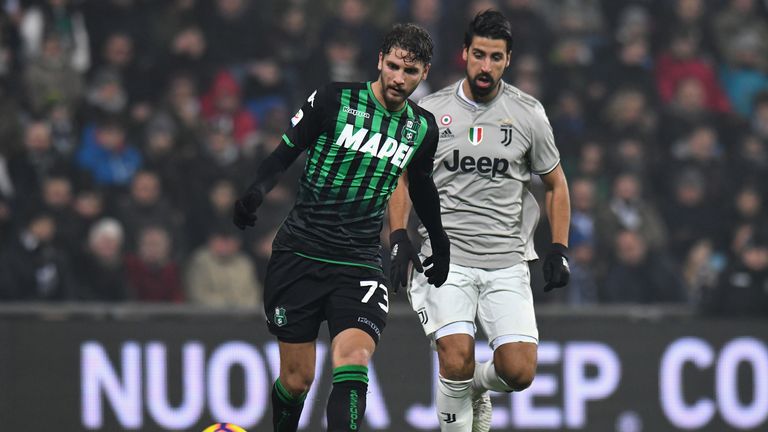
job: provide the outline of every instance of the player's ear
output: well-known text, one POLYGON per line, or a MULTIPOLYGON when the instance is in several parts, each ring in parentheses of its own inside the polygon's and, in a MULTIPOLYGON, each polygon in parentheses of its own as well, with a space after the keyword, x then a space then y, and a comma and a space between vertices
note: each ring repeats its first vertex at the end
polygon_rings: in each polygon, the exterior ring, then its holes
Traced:
POLYGON ((378 58, 378 62, 377 67, 379 72, 381 72, 383 68, 383 53, 381 52, 379 52, 378 58))
POLYGON ((468 59, 468 46, 464 45, 462 52, 462 59, 466 62, 468 59))
POLYGON ((428 63, 426 64, 425 65, 424 70, 422 74, 421 80, 425 80, 427 78, 431 65, 432 64, 428 63))
POLYGON ((507 52, 507 60, 505 68, 509 67, 511 62, 511 58, 512 52, 511 50, 507 52))

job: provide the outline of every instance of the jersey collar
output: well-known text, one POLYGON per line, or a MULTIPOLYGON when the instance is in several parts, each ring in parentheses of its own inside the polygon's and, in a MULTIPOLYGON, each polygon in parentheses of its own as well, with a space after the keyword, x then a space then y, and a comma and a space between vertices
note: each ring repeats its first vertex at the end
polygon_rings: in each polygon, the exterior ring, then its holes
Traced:
POLYGON ((381 103, 376 97, 373 91, 371 86, 372 82, 368 81, 366 84, 367 88, 376 107, 383 111, 387 115, 397 116, 404 112, 408 105, 408 100, 406 100, 403 106, 400 110, 394 111, 389 110, 383 105, 381 103))
POLYGON ((467 78, 463 78, 458 81, 456 90, 455 95, 459 101, 470 107, 474 110, 484 110, 493 105, 497 101, 501 98, 503 92, 506 84, 503 80, 500 80, 500 84, 501 88, 495 97, 491 101, 484 103, 479 103, 472 100, 466 95, 463 89, 463 83, 467 78))

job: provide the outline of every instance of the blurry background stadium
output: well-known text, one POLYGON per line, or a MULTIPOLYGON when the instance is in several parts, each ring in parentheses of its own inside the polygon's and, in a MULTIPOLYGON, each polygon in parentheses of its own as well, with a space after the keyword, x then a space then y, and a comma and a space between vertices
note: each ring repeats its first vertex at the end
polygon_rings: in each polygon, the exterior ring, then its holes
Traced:
MULTIPOLYGON (((466 22, 478 11, 497 6, 511 19, 516 36, 512 63, 504 79, 545 103, 572 193, 571 282, 568 288, 544 296, 538 268, 532 272, 541 334, 539 375, 531 388, 517 395, 494 394, 494 430, 675 431, 768 430, 768 17, 768 0, 53 0, 0 0, 0 421, 8 430, 197 431, 217 420, 236 423, 252 431, 269 431, 269 387, 276 375, 276 348, 263 323, 259 294, 273 234, 292 205, 301 160, 267 198, 255 229, 239 233, 230 222, 233 199, 248 185, 257 165, 278 143, 289 118, 307 95, 324 82, 374 80, 380 36, 395 22, 413 21, 429 29, 437 45, 429 78, 416 92, 414 100, 462 78, 461 45, 466 22)), ((404 295, 393 296, 390 323, 374 362, 367 416, 367 430, 436 430, 432 398, 435 360, 404 295)), ((320 354, 318 379, 302 424, 307 431, 321 430, 328 373, 327 359, 320 354)), ((546 221, 541 220, 536 244, 548 244, 546 221)), ((477 358, 487 358, 489 349, 479 343, 477 358)))

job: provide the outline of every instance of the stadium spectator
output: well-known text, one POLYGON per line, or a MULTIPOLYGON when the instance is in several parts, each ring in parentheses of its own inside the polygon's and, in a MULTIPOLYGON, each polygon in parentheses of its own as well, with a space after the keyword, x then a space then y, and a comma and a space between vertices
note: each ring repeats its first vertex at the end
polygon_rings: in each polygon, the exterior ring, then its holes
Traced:
POLYGON ((717 76, 712 66, 700 53, 700 36, 693 31, 682 29, 676 29, 669 42, 669 49, 663 51, 656 60, 655 74, 659 94, 663 103, 668 103, 672 98, 681 81, 688 79, 697 79, 703 87, 706 107, 712 111, 722 113, 729 112, 731 108, 727 98, 720 86, 717 76))
POLYGON ((24 133, 23 152, 14 154, 8 158, 8 173, 13 184, 14 196, 18 200, 23 200, 28 204, 41 200, 42 182, 54 171, 66 170, 68 164, 66 159, 53 148, 51 140, 51 129, 49 123, 42 121, 31 121, 25 127, 24 133))
POLYGON ((146 302, 173 302, 178 303, 184 300, 184 294, 179 266, 172 258, 172 241, 169 233, 163 226, 146 226, 138 234, 138 245, 136 253, 127 253, 125 259, 125 271, 131 300, 146 302))
POLYGON ((88 127, 83 134, 83 139, 76 156, 79 167, 91 175, 96 184, 104 186, 124 186, 128 184, 142 163, 142 157, 138 149, 128 142, 124 125, 118 120, 111 117, 100 121, 97 125, 88 127))
POLYGON ((19 27, 22 39, 24 52, 27 58, 34 58, 46 49, 45 45, 48 38, 53 37, 59 41, 63 55, 63 61, 80 74, 87 71, 91 64, 90 47, 90 42, 84 16, 70 0, 46 0, 38 4, 34 4, 24 10, 19 27))
POLYGON ((157 174, 150 171, 142 170, 137 172, 131 181, 128 195, 117 201, 117 214, 125 232, 125 247, 127 251, 136 252, 139 233, 147 226, 160 226, 168 231, 174 244, 181 248, 183 244, 181 240, 181 231, 178 227, 182 224, 182 220, 162 193, 162 188, 157 174))
POLYGON ((597 218, 597 229, 599 244, 602 251, 607 252, 603 258, 613 255, 615 241, 621 231, 628 230, 636 232, 643 242, 643 248, 647 248, 653 253, 665 250, 667 242, 667 229, 661 216, 655 205, 647 199, 643 192, 643 186, 640 179, 636 175, 629 173, 621 173, 614 179, 612 194, 608 200, 598 209, 597 218))
POLYGON ((113 302, 126 301, 129 297, 123 259, 124 230, 117 220, 110 218, 103 218, 96 222, 91 228, 88 234, 85 252, 74 260, 75 274, 79 281, 77 296, 83 300, 90 301, 113 302))
POLYGON ((768 239, 762 231, 754 233, 734 261, 720 275, 719 283, 713 289, 706 291, 702 304, 704 312, 714 315, 737 317, 755 316, 764 317, 768 315, 768 270, 768 239))
POLYGON ((24 71, 24 79, 27 96, 27 101, 32 112, 37 115, 42 115, 52 103, 61 103, 71 110, 76 109, 82 94, 83 80, 80 72, 67 62, 60 38, 53 32, 44 37, 41 51, 30 59, 24 71))
POLYGON ((191 303, 198 305, 221 309, 243 308, 254 309, 261 305, 261 285, 258 281, 253 264, 246 254, 241 251, 241 242, 239 234, 232 225, 228 223, 216 226, 209 234, 207 244, 194 251, 186 269, 186 295, 191 303))
POLYGON ((31 208, 22 215, 23 225, 16 236, 0 248, 0 301, 40 301, 67 300, 72 297, 73 286, 72 275, 67 256, 55 245, 56 225, 55 220, 47 211, 37 208, 31 208))
POLYGON ((644 304, 653 303, 682 302, 686 300, 685 293, 679 274, 674 265, 664 258, 663 254, 654 252, 649 249, 646 242, 640 234, 633 231, 625 230, 617 233, 615 237, 615 260, 608 270, 604 283, 602 294, 602 299, 607 302, 614 303, 635 303, 644 304))

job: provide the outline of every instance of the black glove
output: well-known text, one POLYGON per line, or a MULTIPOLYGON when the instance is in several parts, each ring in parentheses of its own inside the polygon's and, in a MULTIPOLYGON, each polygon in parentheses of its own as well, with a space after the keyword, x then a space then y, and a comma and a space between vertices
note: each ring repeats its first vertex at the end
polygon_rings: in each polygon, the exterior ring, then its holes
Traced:
POLYGON ((254 227, 257 218, 256 211, 262 202, 262 198, 260 194, 252 192, 249 192, 239 199, 234 203, 233 222, 239 229, 244 230, 248 226, 254 227))
POLYGON ((543 262, 543 273, 545 282, 544 291, 548 292, 555 288, 566 287, 570 277, 570 270, 566 253, 568 248, 560 243, 553 243, 549 251, 546 255, 543 262))
POLYGON ((433 254, 422 262, 424 267, 432 266, 425 270, 424 274, 427 278, 428 282, 436 287, 440 287, 446 280, 449 272, 450 258, 450 244, 447 235, 443 234, 440 238, 430 238, 433 254))
POLYGON ((390 272, 389 276, 394 293, 397 293, 401 287, 407 286, 410 274, 409 270, 411 263, 418 272, 423 272, 423 268, 416 251, 411 242, 405 229, 399 229, 394 231, 390 235, 390 245, 391 249, 390 272))

